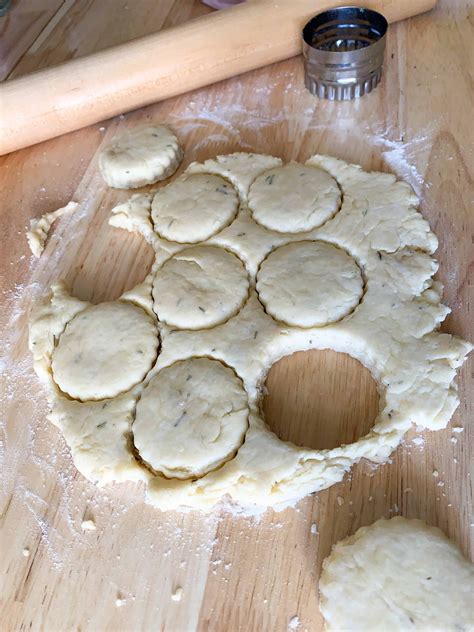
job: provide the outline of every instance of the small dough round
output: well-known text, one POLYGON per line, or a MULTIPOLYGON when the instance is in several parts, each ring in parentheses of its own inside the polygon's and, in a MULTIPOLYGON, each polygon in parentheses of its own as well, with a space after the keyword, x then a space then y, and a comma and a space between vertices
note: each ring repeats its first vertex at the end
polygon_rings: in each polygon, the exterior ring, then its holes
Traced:
POLYGON ((181 161, 183 153, 176 136, 167 128, 163 126, 148 126, 135 128, 113 138, 110 144, 101 154, 99 158, 99 165, 103 178, 110 187, 126 189, 135 188, 150 184, 166 179, 175 172, 181 161))
POLYGON ((205 174, 194 174, 175 181, 158 191, 153 200, 152 207, 152 214, 155 230, 159 235, 168 240, 180 243, 196 243, 207 239, 218 232, 232 221, 237 213, 239 201, 235 189, 223 178, 217 175, 205 174))
POLYGON ((271 169, 258 176, 250 187, 248 198, 248 203, 256 222, 269 229, 279 232, 297 233, 309 231, 320 226, 338 211, 341 201, 341 195, 339 187, 335 179, 325 171, 318 168, 294 163, 290 163, 284 166, 271 169))
POLYGON ((141 381, 150 369, 156 357, 159 342, 157 328, 151 317, 141 308, 126 302, 101 303, 87 308, 74 317, 67 325, 53 354, 52 361, 52 370, 54 380, 61 390, 73 398, 85 401, 112 398, 128 390, 141 381))
POLYGON ((404 632, 411 630, 471 630, 474 623, 472 600, 474 589, 474 566, 464 559, 458 547, 437 528, 430 527, 420 521, 397 517, 390 520, 380 520, 368 527, 361 528, 352 536, 336 544, 330 555, 323 563, 323 570, 319 584, 321 596, 320 609, 326 621, 326 630, 376 631, 385 630, 404 632))
POLYGON ((142 459, 155 470, 171 478, 187 478, 201 476, 232 458, 241 445, 248 427, 248 399, 242 381, 233 370, 218 361, 207 358, 191 358, 174 364, 161 370, 149 383, 137 405, 135 421, 133 425, 134 442, 142 459))
POLYGON ((321 241, 302 241, 288 244, 273 250, 263 262, 258 273, 256 286, 259 297, 267 312, 276 319, 290 325, 304 327, 323 326, 341 319, 350 313, 358 304, 363 293, 363 281, 360 269, 352 257, 336 246, 321 241))
POLYGON ((180 251, 166 261, 156 274, 153 286, 154 310, 160 320, 171 326, 186 329, 194 329, 209 328, 226 321, 240 310, 248 296, 249 288, 248 275, 244 265, 238 257, 222 248, 214 246, 195 246, 180 251))

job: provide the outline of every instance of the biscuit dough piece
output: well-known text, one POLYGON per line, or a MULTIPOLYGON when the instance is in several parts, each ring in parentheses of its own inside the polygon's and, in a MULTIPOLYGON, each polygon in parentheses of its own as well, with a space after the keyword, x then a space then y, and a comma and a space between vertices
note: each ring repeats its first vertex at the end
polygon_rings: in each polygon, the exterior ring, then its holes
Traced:
POLYGON ((239 311, 247 298, 249 289, 249 282, 246 269, 238 257, 222 248, 211 246, 196 246, 179 251, 168 260, 157 271, 153 287, 154 309, 160 320, 171 326, 187 329, 199 329, 212 327, 227 320, 239 311))
POLYGON ((249 411, 247 397, 242 381, 233 370, 218 361, 205 358, 193 358, 178 362, 161 370, 147 385, 137 406, 136 419, 133 425, 134 441, 142 459, 156 471, 161 472, 170 478, 187 478, 200 476, 214 469, 234 456, 241 444, 248 426, 249 411))
POLYGON ((152 216, 156 232, 164 238, 168 240, 180 243, 195 243, 206 240, 231 222, 237 212, 239 201, 236 191, 226 180, 219 176, 208 174, 195 174, 175 181, 158 191, 153 200, 152 207, 152 216))
POLYGON ((261 301, 267 310, 274 318, 290 325, 302 327, 323 326, 341 319, 352 311, 358 304, 363 292, 363 282, 360 270, 356 263, 345 251, 328 243, 315 241, 302 241, 288 244, 272 251, 263 262, 257 277, 257 289, 261 301))
POLYGON ((284 166, 271 169, 258 176, 251 186, 249 192, 248 204, 253 214, 255 221, 267 228, 279 232, 295 233, 309 231, 321 225, 335 214, 340 206, 341 198, 340 190, 335 179, 325 171, 314 167, 293 163, 284 166))
POLYGON ((52 361, 52 371, 54 380, 61 390, 73 398, 84 401, 101 399, 114 397, 128 390, 142 380, 150 369, 157 355, 158 341, 157 329, 153 320, 142 308, 127 303, 113 302, 89 307, 74 317, 67 325, 53 354, 52 361))
POLYGON ((323 571, 320 579, 321 611, 326 621, 326 630, 405 632, 409 630, 469 631, 474 627, 474 609, 472 603, 472 596, 474 592, 474 566, 464 559, 458 547, 437 528, 430 527, 420 521, 397 517, 390 520, 381 519, 368 527, 360 528, 355 534, 336 544, 330 555, 323 563, 323 571))
POLYGON ((139 187, 166 179, 175 172, 181 161, 183 153, 176 137, 169 129, 163 126, 147 126, 132 129, 114 137, 109 145, 101 154, 99 158, 99 165, 103 178, 110 187, 127 189, 139 187))

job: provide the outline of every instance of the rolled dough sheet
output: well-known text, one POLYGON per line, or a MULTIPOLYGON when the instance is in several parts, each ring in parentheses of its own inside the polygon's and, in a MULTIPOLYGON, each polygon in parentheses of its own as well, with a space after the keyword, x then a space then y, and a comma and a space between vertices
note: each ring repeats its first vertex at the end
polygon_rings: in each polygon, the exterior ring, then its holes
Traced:
MULTIPOLYGON (((185 174, 204 173, 221 176, 231 183, 239 195, 240 207, 234 220, 196 248, 212 246, 223 253, 235 253, 246 268, 249 280, 248 297, 237 312, 216 326, 194 330, 157 321, 161 344, 157 361, 143 381, 119 397, 132 407, 146 387, 161 370, 177 362, 200 357, 212 358, 231 368, 242 381, 246 392, 249 415, 244 441, 233 458, 198 478, 178 479, 152 473, 136 458, 134 470, 103 461, 101 470, 97 466, 104 448, 97 446, 98 432, 91 437, 75 419, 84 404, 75 402, 77 410, 65 412, 64 402, 51 382, 51 360, 55 343, 69 320, 86 307, 58 286, 33 318, 30 341, 38 373, 47 381, 54 416, 61 408, 60 425, 71 433, 67 438, 77 452, 81 445, 81 471, 100 483, 122 476, 129 469, 131 479, 141 474, 148 482, 147 501, 165 510, 183 506, 209 509, 225 495, 242 505, 277 506, 337 483, 361 457, 377 462, 386 460, 413 424, 434 430, 445 427, 458 403, 455 374, 472 345, 437 329, 450 310, 441 303, 442 286, 432 278, 438 267, 432 256, 438 241, 417 209, 417 199, 410 187, 390 174, 364 172, 361 168, 327 156, 313 156, 307 164, 323 170, 336 180, 343 195, 341 208, 319 228, 299 234, 270 230, 255 222, 247 204, 250 185, 261 174, 282 164, 280 159, 268 156, 238 153, 191 165, 185 174), (350 354, 370 370, 381 391, 381 408, 371 431, 357 442, 328 450, 312 450, 281 441, 265 424, 259 409, 266 372, 279 358, 300 350, 326 348, 350 354), (298 327, 282 323, 266 312, 255 289, 257 274, 263 260, 279 247, 298 242, 328 243, 346 252, 357 264, 365 283, 363 297, 354 310, 325 326, 298 327)), ((140 287, 121 297, 120 301, 130 301, 152 310, 152 277, 159 275, 171 256, 187 247, 161 238, 152 229, 150 196, 135 196, 112 211, 111 224, 140 233, 155 248, 156 258, 151 276, 140 287)), ((120 453, 129 434, 116 430, 116 454, 120 453)), ((154 295, 155 309, 159 313, 160 295, 154 295)), ((228 307, 232 301, 226 298, 222 303, 228 307)))

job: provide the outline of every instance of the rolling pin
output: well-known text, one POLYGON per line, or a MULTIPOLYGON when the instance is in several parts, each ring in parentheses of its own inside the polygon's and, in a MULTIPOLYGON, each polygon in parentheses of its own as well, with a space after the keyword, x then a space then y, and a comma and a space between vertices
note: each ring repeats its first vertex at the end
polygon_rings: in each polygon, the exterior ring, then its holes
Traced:
MULTIPOLYGON (((296 55, 301 52, 301 30, 307 20, 319 12, 341 4, 341 0, 249 0, 243 4, 203 16, 157 33, 0 84, 0 154, 4 154, 101 121, 111 117, 296 55)), ((436 4, 436 0, 365 0, 351 3, 380 11, 390 23, 429 10, 436 4)))

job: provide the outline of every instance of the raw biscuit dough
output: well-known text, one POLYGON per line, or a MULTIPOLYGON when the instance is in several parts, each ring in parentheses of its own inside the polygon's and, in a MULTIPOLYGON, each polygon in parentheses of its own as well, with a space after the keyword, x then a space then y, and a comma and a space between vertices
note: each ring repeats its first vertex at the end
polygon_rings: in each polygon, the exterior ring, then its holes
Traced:
POLYGON ((222 248, 211 246, 195 246, 180 251, 165 262, 157 271, 153 286, 154 308, 160 320, 169 325, 185 329, 199 329, 212 327, 227 320, 239 311, 248 296, 249 286, 248 274, 243 264, 238 257, 222 248))
POLYGON ((427 525, 421 521, 396 517, 390 520, 381 519, 368 527, 362 527, 353 535, 336 544, 328 558, 324 560, 319 586, 321 595, 320 606, 328 630, 405 632, 411 630, 434 631, 466 631, 474 629, 474 566, 463 557, 458 547, 438 529, 427 525))
MULTIPOLYGON (((143 382, 111 401, 103 411, 101 402, 70 401, 59 392, 51 378, 51 360, 55 342, 68 322, 88 305, 68 295, 62 286, 55 285, 50 296, 34 312, 30 330, 30 344, 37 373, 47 385, 52 411, 49 418, 60 427, 83 474, 100 485, 115 480, 146 480, 148 502, 164 510, 186 506, 208 510, 225 496, 242 506, 278 507, 339 482, 362 457, 378 463, 387 460, 412 424, 433 430, 446 427, 457 404, 456 371, 473 345, 436 329, 450 311, 441 301, 442 285, 432 279, 438 267, 432 256, 438 241, 417 209, 417 199, 410 187, 389 173, 365 173, 361 168, 327 156, 314 156, 306 163, 330 173, 344 194, 341 209, 321 227, 304 233, 288 233, 269 230, 255 222, 247 205, 249 186, 260 174, 281 164, 281 159, 270 156, 236 153, 189 165, 186 173, 210 173, 222 176, 235 187, 241 203, 235 220, 205 242, 205 247, 214 246, 237 253, 250 275, 250 293, 237 314, 215 327, 197 330, 184 329, 158 322, 161 346, 157 361, 143 382), (199 478, 178 479, 154 474, 132 455, 130 418, 144 388, 161 370, 181 360, 207 356, 221 361, 242 379, 247 395, 250 422, 244 440, 235 457, 199 478), (356 442, 329 450, 313 450, 282 441, 265 425, 260 408, 264 379, 271 365, 284 355, 315 348, 348 353, 369 369, 380 390, 381 409, 370 432, 356 442), (358 263, 365 281, 365 294, 358 307, 343 319, 323 327, 298 328, 275 321, 264 309, 254 288, 258 267, 273 249, 295 241, 326 241, 344 250, 358 263)), ((152 229, 150 196, 135 196, 112 210, 112 225, 141 233, 157 253, 152 274, 139 286, 123 295, 119 301, 133 302, 152 314, 152 278, 172 255, 183 250, 182 245, 162 239, 152 229)), ((154 293, 155 309, 159 308, 160 296, 154 293)))
POLYGON ((257 177, 250 187, 248 199, 248 203, 255 220, 266 228, 280 232, 299 233, 311 230, 321 225, 336 213, 340 204, 341 196, 337 181, 327 173, 321 169, 295 163, 290 163, 282 167, 278 167, 265 172, 257 177))
POLYGON ((234 456, 241 444, 248 426, 249 413, 246 393, 241 380, 232 369, 215 360, 207 358, 195 358, 181 361, 160 370, 145 388, 137 406, 135 421, 133 425, 134 443, 144 461, 155 470, 171 478, 183 478, 198 477, 214 469, 234 456))
POLYGON ((75 211, 79 206, 76 202, 70 201, 67 205, 51 212, 43 214, 40 218, 34 218, 30 220, 30 229, 26 234, 29 247, 34 256, 40 257, 44 249, 44 245, 48 236, 49 231, 52 225, 58 218, 71 211, 75 211))
POLYGON ((155 231, 165 239, 181 243, 196 243, 207 239, 230 223, 236 214, 239 202, 237 194, 232 185, 219 176, 207 174, 193 174, 180 179, 176 180, 158 191, 153 199, 151 215, 154 223, 155 231))
POLYGON ((52 371, 54 380, 61 390, 73 398, 84 401, 101 399, 114 397, 142 381, 157 355, 158 341, 158 334, 156 326, 151 317, 141 308, 131 304, 114 302, 89 307, 74 317, 67 325, 60 338, 52 357, 52 371))
POLYGON ((290 325, 301 327, 323 326, 339 320, 351 312, 358 304, 363 292, 363 282, 360 270, 355 262, 346 252, 335 246, 319 241, 303 241, 290 243, 271 252, 262 263, 258 273, 256 286, 259 297, 267 312, 277 319, 290 325))
POLYGON ((166 179, 176 171, 182 159, 183 154, 177 138, 169 129, 163 126, 146 126, 132 129, 114 137, 99 157, 99 166, 104 180, 110 187, 127 189, 139 187, 166 179))

